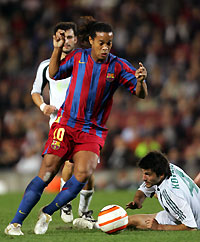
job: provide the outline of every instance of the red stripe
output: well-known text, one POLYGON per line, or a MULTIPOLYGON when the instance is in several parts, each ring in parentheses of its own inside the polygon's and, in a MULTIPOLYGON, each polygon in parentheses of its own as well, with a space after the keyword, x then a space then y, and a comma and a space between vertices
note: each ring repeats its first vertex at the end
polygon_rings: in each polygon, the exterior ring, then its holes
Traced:
POLYGON ((101 211, 98 216, 101 216, 116 210, 120 208, 118 206, 114 206, 110 208, 105 210, 101 211))
MULTIPOLYGON (((82 52, 77 53, 74 57, 74 65, 72 74, 73 76, 71 80, 71 85, 70 83, 68 95, 65 101, 66 106, 65 104, 64 106, 64 111, 68 114, 70 114, 71 111, 71 108, 73 100, 74 93, 76 85, 78 72, 78 67, 79 63, 78 62, 81 58, 82 52)), ((67 120, 66 118, 65 121, 67 124, 69 117, 70 119, 70 115, 69 115, 67 120)), ((66 114, 65 116, 67 117, 66 114)))
POLYGON ((104 92, 106 85, 106 78, 108 67, 108 65, 107 64, 103 64, 102 63, 101 68, 99 79, 96 95, 93 111, 93 114, 91 118, 93 122, 93 123, 97 125, 96 119, 94 121, 94 118, 98 118, 97 117, 97 116, 99 112, 101 105, 100 101, 101 102, 103 98, 104 92))
POLYGON ((100 227, 111 223, 119 220, 128 216, 127 215, 126 213, 124 216, 120 216, 111 220, 105 221, 107 222, 101 223, 99 225, 100 227))
POLYGON ((68 187, 64 187, 66 188, 62 188, 62 191, 67 190, 70 188, 68 187))
MULTIPOLYGON (((121 77, 119 81, 121 81, 119 82, 126 86, 130 88, 129 89, 131 93, 135 93, 133 89, 136 87, 130 82, 130 81, 126 79, 121 77)), ((133 74, 133 78, 135 76, 135 72, 137 71, 132 70, 126 63, 121 60, 119 60, 123 66, 123 69, 127 72, 133 74)), ((121 68, 121 65, 118 63, 117 62, 115 68, 121 68)))
POLYGON ((125 226, 122 226, 118 228, 105 232, 109 234, 125 229, 127 226, 128 225, 123 225, 125 226))
MULTIPOLYGON (((87 105, 88 96, 90 88, 91 81, 92 77, 92 73, 93 67, 94 64, 89 55, 88 54, 88 59, 85 67, 85 71, 83 80, 79 103, 81 103, 81 110, 80 107, 78 108, 77 119, 84 121, 82 127, 80 127, 80 122, 78 126, 81 130, 83 126, 85 121, 84 120, 86 107, 87 105)), ((76 128, 76 125, 75 126, 76 128)))

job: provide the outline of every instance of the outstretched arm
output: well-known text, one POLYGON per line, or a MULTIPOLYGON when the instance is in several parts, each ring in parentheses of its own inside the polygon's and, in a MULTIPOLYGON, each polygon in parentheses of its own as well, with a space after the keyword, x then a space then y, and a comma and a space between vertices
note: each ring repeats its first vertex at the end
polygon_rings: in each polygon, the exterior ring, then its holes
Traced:
POLYGON ((145 222, 148 229, 155 230, 160 230, 171 231, 169 230, 173 231, 177 231, 190 230, 196 230, 195 228, 191 228, 183 224, 175 225, 169 225, 165 224, 167 225, 160 224, 157 222, 155 218, 148 218, 145 222))
POLYGON ((53 41, 54 49, 50 60, 49 69, 49 77, 52 78, 53 78, 58 71, 59 69, 60 61, 62 53, 62 49, 64 44, 65 38, 65 31, 63 30, 58 30, 56 33, 56 35, 53 35, 53 41))
POLYGON ((140 66, 136 71, 135 75, 137 79, 136 93, 136 97, 137 95, 138 97, 143 99, 148 95, 147 86, 145 82, 143 81, 146 79, 147 75, 147 71, 146 69, 140 61, 139 66, 140 66))
POLYGON ((144 201, 146 197, 144 193, 142 191, 138 190, 137 191, 132 202, 130 202, 126 205, 126 209, 138 209, 142 208, 142 204, 144 201))

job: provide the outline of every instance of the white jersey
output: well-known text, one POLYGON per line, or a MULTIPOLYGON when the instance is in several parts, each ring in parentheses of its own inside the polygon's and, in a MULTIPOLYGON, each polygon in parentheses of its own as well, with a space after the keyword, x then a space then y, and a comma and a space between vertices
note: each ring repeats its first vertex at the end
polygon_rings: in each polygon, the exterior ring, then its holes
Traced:
POLYGON ((170 163, 170 167, 172 175, 170 178, 166 179, 158 186, 156 185, 150 188, 147 188, 144 183, 140 186, 138 190, 140 190, 148 197, 152 197, 155 192, 161 205, 168 213, 172 220, 177 224, 181 223, 187 226, 192 228, 196 228, 200 229, 200 189, 186 173, 180 168, 170 163))
MULTIPOLYGON (((36 93, 42 94, 42 92, 47 83, 49 83, 49 87, 50 105, 56 106, 57 110, 61 107, 65 99, 67 89, 68 89, 71 78, 71 77, 65 79, 59 80, 54 80, 49 77, 48 66, 49 68, 50 59, 44 60, 46 61, 41 62, 38 68, 35 80, 33 84, 33 88, 31 92, 31 94, 36 93)), ((56 113, 51 114, 49 123, 50 127, 55 120, 57 115, 57 111, 56 113)))

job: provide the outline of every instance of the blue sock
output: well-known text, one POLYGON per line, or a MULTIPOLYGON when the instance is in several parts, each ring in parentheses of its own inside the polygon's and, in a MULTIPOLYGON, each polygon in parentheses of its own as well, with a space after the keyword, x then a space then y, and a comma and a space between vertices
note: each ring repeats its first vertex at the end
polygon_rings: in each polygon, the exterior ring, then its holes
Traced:
POLYGON ((36 176, 30 183, 27 187, 24 194, 23 198, 20 204, 16 214, 11 223, 17 223, 22 224, 24 220, 28 215, 32 209, 39 200, 44 189, 47 185, 40 177, 36 176))
POLYGON ((62 207, 64 205, 75 198, 85 185, 87 183, 81 183, 76 179, 74 175, 65 183, 65 184, 63 187, 61 192, 59 192, 55 199, 54 199, 52 203, 51 203, 43 209, 43 212, 48 214, 51 215, 56 211, 62 207))

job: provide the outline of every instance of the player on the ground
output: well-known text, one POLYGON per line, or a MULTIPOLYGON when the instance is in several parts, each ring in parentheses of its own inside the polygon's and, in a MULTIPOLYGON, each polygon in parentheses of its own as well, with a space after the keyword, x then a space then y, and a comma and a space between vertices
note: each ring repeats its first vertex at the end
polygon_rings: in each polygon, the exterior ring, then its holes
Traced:
POLYGON ((164 230, 189 230, 200 229, 200 190, 191 178, 180 168, 168 162, 167 158, 162 153, 154 151, 149 153, 139 161, 139 166, 142 170, 144 183, 139 188, 134 197, 133 202, 127 203, 127 208, 134 209, 141 208, 146 197, 152 197, 156 194, 160 203, 164 210, 155 214, 145 214, 129 215, 129 222, 128 226, 132 226, 139 229, 164 230))
POLYGON ((53 38, 54 47, 49 66, 49 73, 51 78, 60 79, 66 78, 68 71, 71 71, 71 79, 69 87, 67 91, 65 100, 58 112, 57 118, 51 127, 47 141, 43 153, 44 157, 38 175, 30 183, 27 187, 22 200, 15 216, 5 230, 5 233, 11 235, 22 235, 21 225, 32 209, 39 200, 44 189, 50 182, 56 174, 65 160, 73 159, 74 165, 74 173, 70 179, 66 182, 61 191, 50 204, 41 209, 39 217, 34 230, 35 234, 42 234, 46 233, 50 221, 52 221, 52 214, 64 205, 74 199, 85 185, 97 166, 100 151, 103 147, 106 137, 108 131, 105 125, 112 107, 112 100, 114 93, 119 86, 123 86, 134 95, 143 99, 147 96, 147 88, 145 80, 147 76, 147 72, 144 66, 140 62, 137 70, 127 61, 111 54, 110 51, 112 46, 113 34, 112 28, 109 24, 90 20, 81 27, 81 41, 88 41, 91 45, 91 49, 77 49, 72 52, 60 63, 60 59, 65 40, 63 30, 57 31, 53 38))
MULTIPOLYGON (((50 59, 48 59, 40 63, 37 73, 36 78, 33 84, 33 88, 31 92, 32 98, 34 102, 41 110, 45 115, 50 116, 50 122, 49 120, 50 127, 56 119, 58 109, 59 109, 65 99, 66 92, 68 88, 71 77, 56 81, 50 78, 47 69, 49 65, 50 59), (44 87, 48 84, 49 89, 50 103, 49 105, 44 102, 42 94, 44 87)), ((74 50, 77 42, 77 27, 75 23, 71 22, 59 22, 54 28, 54 35, 59 30, 65 30, 65 42, 63 47, 61 56, 61 60, 65 58, 70 52, 74 50)), ((79 206, 78 210, 79 216, 88 219, 93 219, 91 215, 92 211, 88 211, 88 208, 91 201, 94 190, 94 177, 92 176, 86 185, 80 193, 80 199, 79 206)), ((61 189, 67 180, 71 179, 73 168, 73 163, 66 161, 62 170, 61 189)), ((70 203, 68 203, 61 208, 61 218, 65 223, 72 222, 73 218, 72 207, 70 203)))

